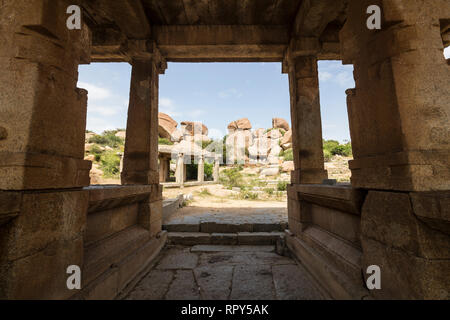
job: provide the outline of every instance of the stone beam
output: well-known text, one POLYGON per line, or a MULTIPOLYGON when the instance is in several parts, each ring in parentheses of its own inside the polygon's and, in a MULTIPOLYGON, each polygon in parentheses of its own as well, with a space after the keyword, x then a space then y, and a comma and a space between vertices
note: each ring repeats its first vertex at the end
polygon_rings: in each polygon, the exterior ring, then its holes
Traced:
POLYGON ((348 0, 304 0, 300 7, 293 24, 292 34, 293 36, 312 37, 320 37, 329 23, 338 18, 346 8, 348 0))
POLYGON ((283 53, 289 41, 289 35, 288 28, 284 26, 236 25, 222 25, 212 26, 153 26, 153 37, 161 51, 168 61, 282 61, 283 53))
POLYGON ((117 26, 128 38, 139 39, 148 39, 151 35, 151 31, 150 24, 145 14, 145 11, 143 6, 141 0, 124 0, 120 1, 102 0, 97 0, 97 7, 105 8, 105 10, 117 26))

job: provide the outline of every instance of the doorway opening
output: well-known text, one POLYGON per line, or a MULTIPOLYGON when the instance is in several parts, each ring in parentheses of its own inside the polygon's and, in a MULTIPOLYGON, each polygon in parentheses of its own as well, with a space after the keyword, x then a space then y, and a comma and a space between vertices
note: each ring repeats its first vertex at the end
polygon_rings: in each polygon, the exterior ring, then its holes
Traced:
POLYGON ((318 65, 319 69, 319 78, 321 109, 324 154, 325 168, 328 172, 328 178, 334 180, 338 183, 350 183, 351 173, 348 165, 348 161, 353 159, 346 99, 346 90, 350 88, 354 88, 355 84, 353 77, 353 66, 349 65, 342 65, 341 61, 319 61, 318 65))
POLYGON ((88 105, 85 144, 85 160, 92 161, 92 168, 90 173, 91 185, 120 185, 120 176, 122 165, 125 141, 128 102, 131 74, 131 66, 127 63, 92 63, 91 65, 79 65, 79 76, 78 87, 88 90, 88 105))

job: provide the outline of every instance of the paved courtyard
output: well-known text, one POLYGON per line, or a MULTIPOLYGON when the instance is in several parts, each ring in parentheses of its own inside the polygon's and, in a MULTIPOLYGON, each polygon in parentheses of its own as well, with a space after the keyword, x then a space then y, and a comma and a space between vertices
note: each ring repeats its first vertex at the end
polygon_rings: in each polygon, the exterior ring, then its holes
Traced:
POLYGON ((276 254, 274 246, 224 246, 198 245, 193 247, 173 246, 168 246, 161 253, 158 261, 153 268, 135 287, 125 299, 138 300, 250 300, 313 300, 326 298, 305 269, 290 258, 276 254))

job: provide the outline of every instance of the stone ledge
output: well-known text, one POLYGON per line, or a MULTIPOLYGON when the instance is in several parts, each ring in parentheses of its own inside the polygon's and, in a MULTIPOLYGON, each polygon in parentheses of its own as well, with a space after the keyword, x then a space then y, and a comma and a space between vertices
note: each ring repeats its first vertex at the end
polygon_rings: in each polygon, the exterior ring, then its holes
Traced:
POLYGON ((284 233, 280 232, 250 232, 228 233, 213 233, 191 232, 169 232, 168 236, 170 244, 183 245, 239 245, 274 245, 279 238, 284 236, 284 233))
POLYGON ((147 200, 149 196, 151 202, 162 200, 161 186, 158 183, 153 185, 131 185, 123 186, 119 185, 99 186, 92 186, 84 188, 83 190, 89 191, 89 213, 104 210, 138 202, 142 202, 147 200))
POLYGON ((331 264, 325 258, 303 241, 288 231, 286 231, 286 243, 289 249, 300 262, 320 284, 322 288, 326 288, 329 295, 334 299, 347 300, 360 300, 369 296, 369 292, 364 286, 362 279, 361 279, 360 283, 356 283, 346 275, 331 264))
POLYGON ((18 192, 0 192, 0 226, 6 223, 15 217, 19 216, 21 204, 22 194, 18 192))
POLYGON ((151 239, 137 249, 134 250, 127 255, 109 268, 88 284, 83 286, 82 290, 71 298, 74 300, 109 300, 126 295, 126 291, 132 289, 137 282, 144 276, 148 269, 153 263, 164 246, 167 240, 167 232, 163 231, 156 237, 151 239))
POLYGON ((365 191, 353 188, 349 185, 320 185, 316 184, 312 185, 302 184, 295 184, 288 186, 290 194, 294 193, 298 193, 298 199, 316 204, 320 206, 328 207, 353 214, 360 215, 362 206, 366 193, 365 191))

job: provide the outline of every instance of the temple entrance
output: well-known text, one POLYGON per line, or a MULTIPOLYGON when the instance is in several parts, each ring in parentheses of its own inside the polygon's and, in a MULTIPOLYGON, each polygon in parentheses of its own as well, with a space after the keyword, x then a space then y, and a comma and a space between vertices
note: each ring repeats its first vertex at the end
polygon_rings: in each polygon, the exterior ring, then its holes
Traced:
MULTIPOLYGON (((119 0, 113 1, 57 0, 3 0, 0 12, 0 67, 0 250, 0 299, 112 299, 120 297, 140 298, 141 290, 147 298, 250 298, 242 292, 249 291, 253 298, 307 298, 330 297, 334 299, 449 299, 450 238, 448 204, 450 186, 449 147, 449 122, 450 73, 448 56, 450 9, 449 1, 393 1, 351 0, 251 0, 241 1, 119 0), (235 77, 245 77, 245 64, 262 63, 267 67, 277 62, 277 77, 285 80, 283 88, 266 87, 244 105, 238 104, 250 91, 253 81, 212 91, 222 104, 207 121, 223 120, 222 134, 212 138, 213 125, 201 122, 203 114, 197 105, 186 105, 187 94, 196 94, 199 102, 203 88, 189 88, 189 79, 176 77, 183 81, 169 91, 181 97, 161 96, 174 63, 213 63, 242 63, 237 71, 228 65, 208 79, 211 83, 228 72, 235 77), (352 151, 350 183, 331 183, 325 163, 319 61, 335 59, 353 67, 353 81, 345 92, 352 151), (129 64, 125 83, 119 89, 130 88, 121 101, 115 97, 118 90, 103 91, 100 82, 78 85, 79 65, 99 62, 119 62, 129 64), (92 110, 105 117, 117 111, 127 113, 126 120, 95 133, 87 141, 93 147, 86 154, 86 119, 89 96, 92 110), (82 282, 76 291, 67 285, 68 265, 82 272, 82 282), (367 23, 368 9, 375 6, 380 12, 381 29, 372 29, 367 23), (373 267, 382 273, 383 285, 379 289, 367 284, 373 267), (92 167, 116 182, 103 184, 92 183, 92 167), (263 110, 263 104, 274 98, 276 110, 263 110), (190 114, 178 120, 177 103, 190 114), (227 291, 215 292, 222 282, 232 288, 227 291), (266 204, 271 201, 280 202, 283 209, 266 204), (289 100, 276 94, 289 91, 289 100), (268 117, 264 125, 253 118, 268 117), (209 149, 225 151, 221 156, 209 149), (66 13, 75 8, 74 18, 66 13)), ((195 69, 181 71, 187 77, 199 75, 200 65, 195 69)), ((350 147, 337 141, 336 150, 350 147)))

